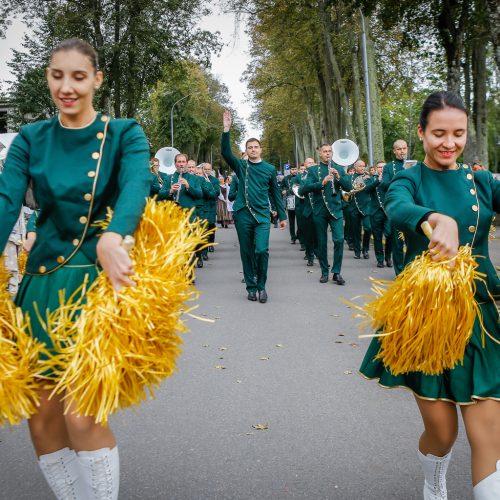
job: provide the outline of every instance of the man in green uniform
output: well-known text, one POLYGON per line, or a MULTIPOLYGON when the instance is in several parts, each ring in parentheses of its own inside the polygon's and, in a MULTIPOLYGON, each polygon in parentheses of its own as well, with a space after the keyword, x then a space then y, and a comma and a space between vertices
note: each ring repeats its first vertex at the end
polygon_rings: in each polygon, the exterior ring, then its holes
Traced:
POLYGON ((385 161, 378 161, 376 167, 377 172, 373 181, 378 181, 376 187, 371 193, 371 221, 374 243, 374 249, 377 262, 377 267, 384 268, 384 258, 387 267, 392 267, 391 255, 392 249, 390 225, 388 219, 384 206, 385 194, 380 188, 379 182, 381 182, 385 161), (383 241, 385 236, 385 252, 383 241))
POLYGON ((350 202, 352 231, 355 259, 361 259, 361 253, 365 259, 369 259, 369 246, 371 235, 371 224, 370 220, 371 202, 371 198, 370 194, 378 183, 378 178, 375 180, 365 173, 365 162, 362 160, 357 160, 355 164, 355 173, 350 176, 345 177, 347 184, 347 190, 352 192, 350 202), (363 228, 362 247, 361 244, 361 234, 363 228), (364 184, 363 188, 358 187, 364 184))
MULTIPOLYGON (((203 175, 210 185, 211 188, 208 193, 204 193, 206 216, 208 223, 208 229, 216 229, 217 205, 217 200, 220 193, 220 183, 214 172, 211 163, 203 163, 201 166, 203 175)), ((208 252, 214 252, 215 231, 209 235, 209 241, 211 244, 203 253, 205 260, 208 260, 208 252)))
MULTIPOLYGON (((408 155, 408 147, 406 141, 399 139, 393 143, 393 151, 396 159, 385 165, 380 186, 381 191, 386 193, 393 178, 397 172, 404 170, 403 166, 404 162, 408 155)), ((400 274, 403 268, 404 260, 404 242, 399 236, 399 231, 394 228, 391 223, 391 235, 393 262, 396 276, 400 274)))
POLYGON ((152 182, 151 186, 150 195, 152 197, 156 195, 157 197, 157 201, 159 201, 167 199, 169 194, 166 188, 167 184, 167 174, 159 171, 160 164, 158 158, 153 158, 151 162, 151 166, 152 182))
MULTIPOLYGON (((344 238, 347 244, 350 251, 354 251, 352 229, 352 209, 353 203, 350 196, 349 196, 343 192, 342 206, 344 217, 344 238)), ((352 166, 347 167, 346 172, 348 176, 352 175, 355 171, 354 166, 350 165, 352 166)))
POLYGON ((285 229, 287 224, 285 211, 276 177, 276 168, 260 159, 262 150, 260 143, 257 139, 249 139, 246 144, 246 152, 249 160, 241 160, 235 157, 231 150, 229 132, 232 122, 230 111, 225 111, 223 118, 224 131, 222 135, 221 146, 221 153, 225 160, 237 175, 240 183, 233 209, 234 218, 240 246, 240 253, 249 301, 257 301, 257 291, 260 303, 266 303, 268 298, 265 288, 267 276, 269 253, 270 213, 269 205, 270 199, 278 213, 281 229, 285 229))
MULTIPOLYGON (((203 198, 203 194, 196 176, 186 171, 188 159, 186 154, 180 153, 176 155, 174 160, 175 164, 176 172, 168 176, 165 188, 169 194, 167 198, 176 202, 183 208, 190 210, 196 207, 196 200, 203 198)), ((196 217, 195 210, 192 210, 190 218, 193 221, 196 217)))
POLYGON ((327 254, 327 230, 330 225, 334 245, 332 273, 332 280, 339 285, 344 285, 346 280, 340 275, 343 256, 343 243, 344 239, 341 188, 345 173, 343 167, 332 163, 332 146, 328 144, 322 144, 319 149, 320 163, 309 167, 307 176, 304 184, 299 190, 299 194, 304 195, 312 194, 314 227, 316 231, 317 243, 317 251, 322 273, 319 283, 327 283, 330 269, 327 254))
POLYGON ((296 243, 297 238, 295 220, 296 222, 296 198, 292 190, 292 183, 298 171, 296 166, 291 166, 290 168, 289 175, 284 176, 281 183, 282 193, 285 198, 286 202, 286 206, 288 215, 288 221, 291 240, 292 245, 296 243))

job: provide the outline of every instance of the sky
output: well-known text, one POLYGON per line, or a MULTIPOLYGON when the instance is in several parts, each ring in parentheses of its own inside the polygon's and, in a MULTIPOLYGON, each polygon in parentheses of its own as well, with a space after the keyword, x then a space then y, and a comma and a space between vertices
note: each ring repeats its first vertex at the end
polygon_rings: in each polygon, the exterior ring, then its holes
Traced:
MULTIPOLYGON (((228 88, 232 102, 239 115, 243 120, 246 130, 246 137, 260 137, 262 131, 250 124, 251 105, 246 99, 247 87, 240 79, 250 59, 248 54, 249 48, 249 40, 243 29, 243 22, 235 29, 235 15, 228 13, 221 13, 218 8, 214 7, 214 14, 204 17, 200 24, 201 28, 211 31, 219 31, 221 35, 221 40, 224 45, 219 56, 212 59, 212 71, 228 88)), ((21 21, 14 19, 5 39, 0 39, 0 91, 5 89, 5 85, 1 82, 13 78, 6 64, 12 57, 11 48, 21 50, 22 38, 27 29, 21 21)))

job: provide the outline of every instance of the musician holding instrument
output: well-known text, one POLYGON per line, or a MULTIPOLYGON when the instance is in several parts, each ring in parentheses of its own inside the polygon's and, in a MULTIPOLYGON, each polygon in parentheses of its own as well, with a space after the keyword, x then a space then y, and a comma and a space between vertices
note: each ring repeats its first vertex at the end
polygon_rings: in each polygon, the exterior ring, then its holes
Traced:
POLYGON ((342 180, 345 175, 344 168, 332 162, 332 146, 328 144, 322 144, 319 149, 320 163, 309 167, 307 176, 303 185, 299 190, 300 195, 312 195, 313 217, 317 241, 317 251, 321 269, 320 283, 327 283, 329 276, 329 266, 327 254, 327 235, 328 225, 331 229, 334 248, 333 255, 332 280, 339 285, 344 285, 345 281, 340 274, 343 256, 343 243, 344 239, 343 226, 342 198, 341 194, 342 180))
POLYGON ((351 204, 350 206, 351 210, 350 214, 352 227, 354 254, 354 259, 360 259, 362 254, 364 259, 369 259, 369 246, 371 235, 371 223, 370 219, 371 205, 371 199, 370 194, 379 182, 378 178, 375 180, 368 175, 365 170, 365 162, 359 159, 354 163, 355 171, 351 176, 346 176, 346 180, 351 204), (363 237, 360 236, 363 228, 363 237))
MULTIPOLYGON (((298 195, 298 190, 300 186, 300 181, 302 176, 305 176, 306 172, 306 167, 302 164, 301 164, 296 175, 292 178, 291 183, 292 192, 294 193, 295 201, 295 212, 297 224, 297 228, 296 235, 299 241, 300 245, 300 250, 304 252, 305 248, 303 234, 303 230, 304 223, 303 216, 304 202, 304 198, 298 195)), ((304 257, 305 260, 308 257, 304 257)))
MULTIPOLYGON (((196 200, 203 198, 203 194, 195 175, 187 172, 187 168, 188 158, 186 154, 180 153, 175 156, 175 164, 176 172, 168 176, 166 182, 166 188, 169 194, 168 199, 173 200, 183 208, 190 209, 196 206, 196 200)), ((194 210, 191 215, 191 221, 197 217, 194 210)))
MULTIPOLYGON (((215 174, 211 164, 206 162, 201 164, 203 176, 212 188, 208 190, 208 194, 204 192, 206 216, 208 224, 208 229, 216 229, 217 209, 217 201, 221 190, 219 181, 215 174)), ((209 235, 209 241, 211 244, 208 248, 203 251, 204 260, 208 260, 208 252, 214 252, 215 231, 209 235)))
MULTIPOLYGON (((382 178, 380 185, 380 190, 385 193, 386 193, 392 180, 397 173, 404 170, 404 162, 408 156, 408 147, 406 141, 399 139, 393 143, 393 151, 395 159, 384 166, 382 178)), ((391 234, 392 250, 394 269, 396 276, 400 274, 403 268, 404 260, 404 242, 399 236, 399 232, 393 227, 391 227, 391 234)))
POLYGON ((310 267, 314 265, 314 259, 317 249, 317 240, 313 216, 313 203, 312 205, 313 194, 311 193, 304 195, 300 195, 301 189, 304 188, 309 167, 315 164, 315 160, 312 158, 306 158, 304 162, 304 170, 296 176, 297 187, 293 187, 293 189, 301 198, 302 204, 300 212, 300 231, 305 253, 304 260, 308 260, 306 265, 310 267))
POLYGON ((246 141, 246 152, 248 160, 236 158, 231 150, 229 133, 232 123, 232 117, 230 111, 225 111, 223 117, 223 132, 221 140, 221 152, 223 157, 239 178, 240 183, 236 199, 233 206, 233 213, 240 246, 240 253, 249 301, 257 301, 257 291, 259 303, 266 303, 269 298, 265 289, 268 268, 270 224, 269 207, 271 201, 277 212, 280 220, 280 228, 285 229, 287 224, 285 211, 276 177, 276 168, 261 159, 262 150, 260 140, 253 138, 246 141))
POLYGON ((169 193, 165 186, 167 186, 166 182, 168 175, 164 173, 159 171, 160 163, 159 158, 152 158, 150 165, 150 169, 152 176, 152 180, 150 192, 150 197, 157 196, 157 201, 159 201, 167 199, 169 193))
MULTIPOLYGON (((384 268, 384 259, 386 267, 392 267, 392 262, 391 258, 392 252, 391 227, 384 207, 385 193, 380 187, 378 182, 371 194, 371 221, 374 243, 374 249, 378 268, 384 268), (385 247, 383 240, 385 237, 385 247)), ((374 181, 381 181, 385 162, 383 160, 376 163, 376 175, 373 175, 374 181)))
POLYGON ((286 202, 286 206, 288 217, 289 228, 291 240, 291 244, 295 244, 297 239, 296 228, 296 198, 292 190, 292 184, 294 179, 298 172, 297 167, 292 165, 290 168, 289 175, 285 175, 281 183, 282 193, 285 198, 286 202))

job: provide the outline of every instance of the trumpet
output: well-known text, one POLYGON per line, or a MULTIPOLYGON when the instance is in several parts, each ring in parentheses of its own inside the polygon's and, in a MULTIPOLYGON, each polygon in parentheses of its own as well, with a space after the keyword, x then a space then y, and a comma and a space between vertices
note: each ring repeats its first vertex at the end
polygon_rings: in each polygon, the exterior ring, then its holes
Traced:
POLYGON ((156 170, 154 165, 153 163, 150 167, 150 170, 152 174, 156 176, 161 190, 162 186, 163 187, 164 182, 160 174, 159 175, 159 171, 156 170))

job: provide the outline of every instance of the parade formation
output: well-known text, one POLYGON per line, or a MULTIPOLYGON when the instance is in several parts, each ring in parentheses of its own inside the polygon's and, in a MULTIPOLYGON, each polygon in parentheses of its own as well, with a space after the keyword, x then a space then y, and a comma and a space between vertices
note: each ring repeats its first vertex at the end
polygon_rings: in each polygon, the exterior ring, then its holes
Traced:
MULTIPOLYGON (((268 273, 276 272, 269 244, 272 224, 280 227, 305 269, 317 268, 321 293, 327 293, 330 282, 367 315, 373 310, 351 298, 349 274, 342 268, 346 260, 372 261, 377 268, 391 268, 395 282, 375 285, 385 299, 393 286, 403 291, 385 312, 378 310, 371 316, 396 317, 402 327, 388 328, 389 320, 373 324, 373 337, 360 368, 361 375, 385 388, 403 387, 412 392, 425 429, 412 452, 422 465, 423 500, 447 500, 446 474, 459 428, 457 410, 461 412, 470 448, 474 500, 500 500, 500 329, 499 318, 500 282, 488 248, 492 219, 500 210, 500 182, 488 171, 476 170, 459 161, 468 137, 468 114, 462 99, 450 91, 433 91, 422 104, 417 133, 425 154, 420 162, 408 157, 408 145, 402 138, 393 142, 393 157, 387 164, 381 157, 368 166, 353 141, 338 137, 316 145, 317 158, 305 158, 282 173, 264 159, 267 151, 258 138, 247 138, 244 151, 235 153, 231 145, 232 113, 225 110, 220 123, 221 153, 228 176, 217 175, 211 162, 199 163, 181 151, 174 156, 174 173, 161 172, 159 159, 152 155, 145 133, 135 119, 116 119, 95 109, 92 99, 104 81, 94 49, 86 42, 75 38, 63 41, 52 50, 46 76, 53 104, 58 109, 54 117, 23 126, 10 146, 0 179, 0 245, 7 270, 0 316, 0 424, 16 424, 26 417, 40 470, 58 500, 118 499, 120 474, 118 445, 108 423, 108 417, 120 409, 139 404, 175 371, 181 341, 177 334, 187 329, 182 320, 197 299, 196 282, 205 265, 220 250, 216 234, 234 223, 243 273, 242 304, 259 312, 272 306, 274 295, 268 288, 268 273), (466 296, 467 322, 443 321, 422 339, 410 328, 423 324, 426 315, 437 318, 447 303, 459 303, 466 296), (37 205, 25 227, 24 199, 31 188, 37 205), (24 269, 19 267, 20 255, 27 259, 24 269), (457 353, 450 361, 443 361, 449 353, 457 353)), ((391 441, 378 445, 390 449, 391 441)), ((239 334, 248 333, 240 324, 239 334)), ((178 377, 189 376, 181 369, 178 377)))

